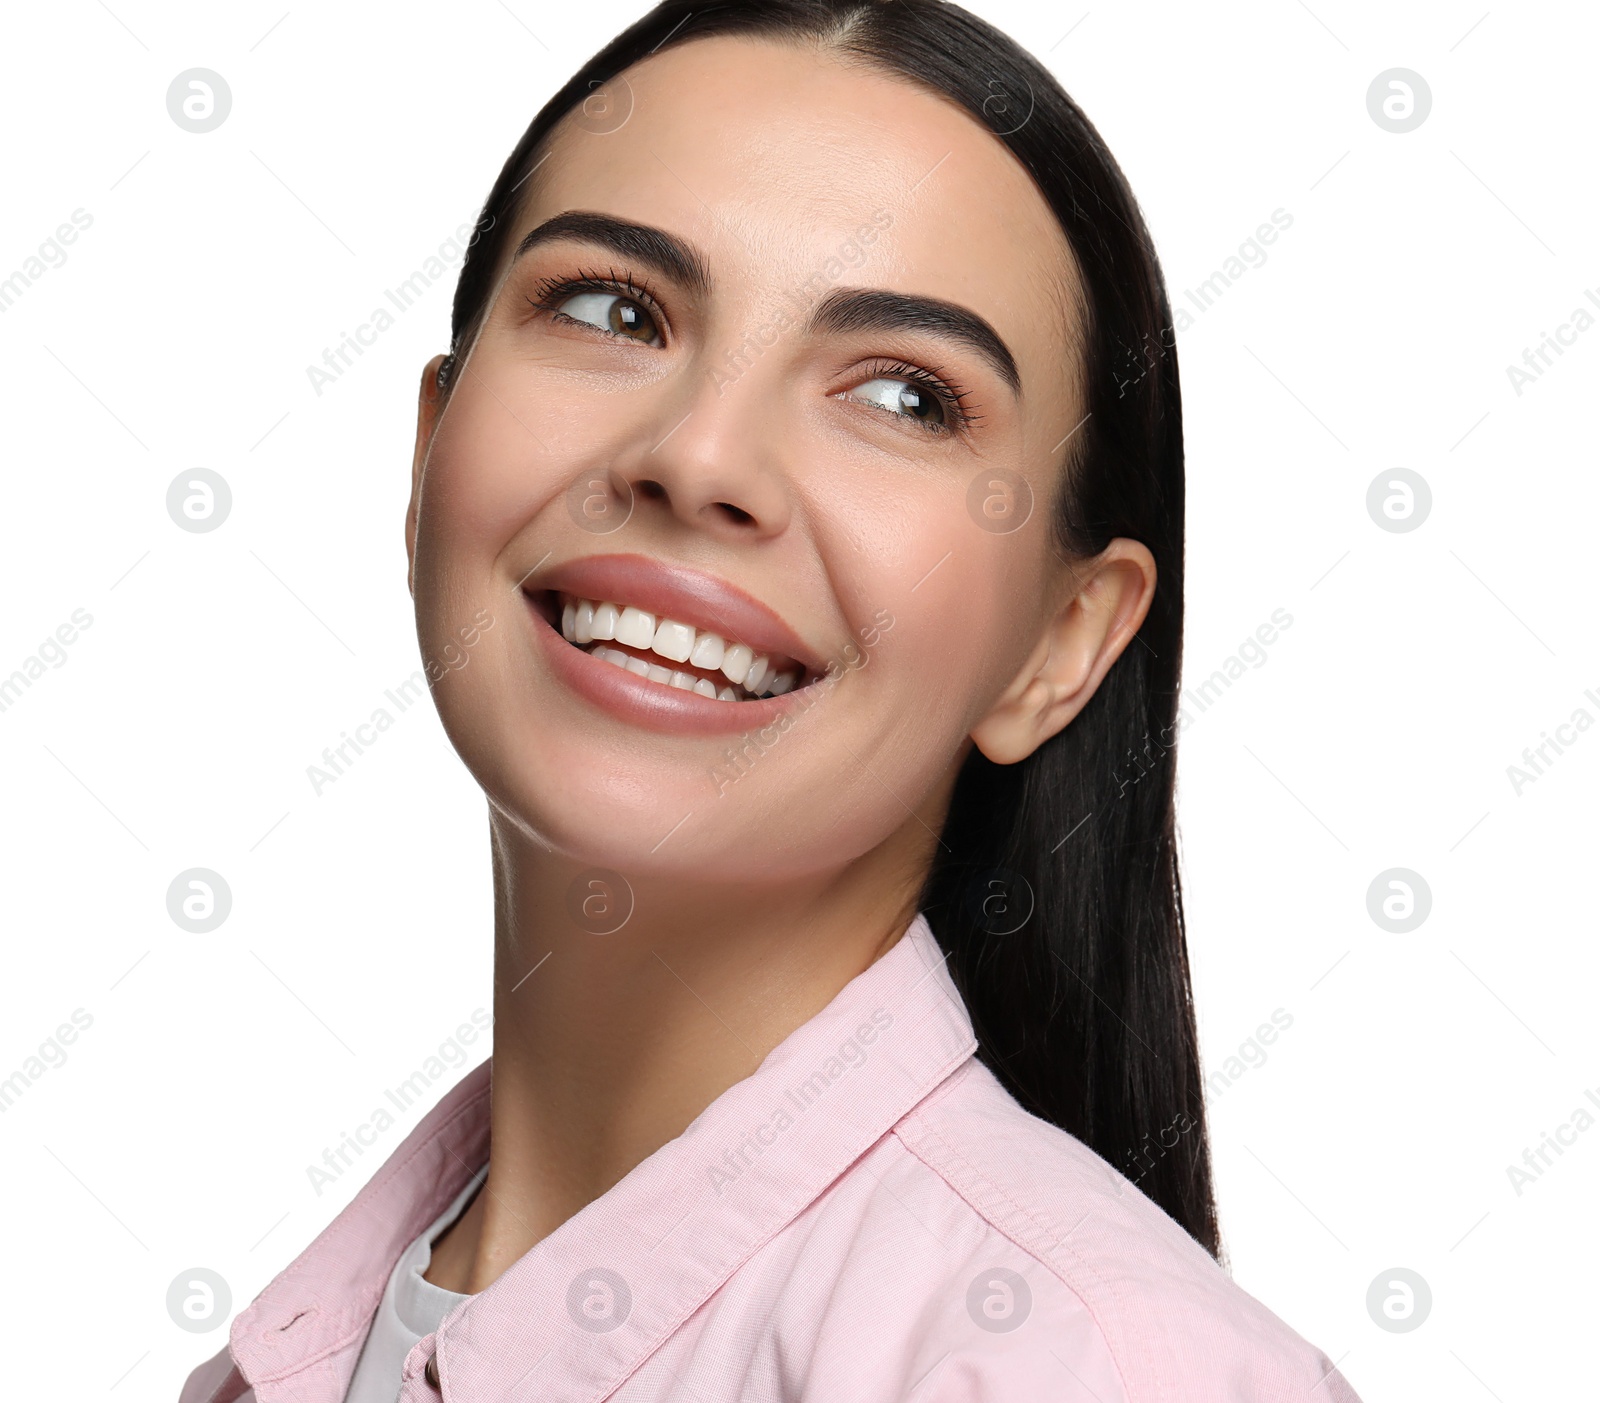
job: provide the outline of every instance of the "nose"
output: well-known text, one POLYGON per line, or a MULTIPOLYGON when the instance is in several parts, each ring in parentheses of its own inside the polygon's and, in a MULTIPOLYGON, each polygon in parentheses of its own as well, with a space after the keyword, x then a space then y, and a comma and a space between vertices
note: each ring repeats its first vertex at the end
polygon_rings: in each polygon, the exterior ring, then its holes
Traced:
POLYGON ((781 386, 767 383, 776 367, 751 367, 736 379, 706 375, 688 393, 669 396, 643 436, 613 466, 632 490, 634 515, 653 511, 726 541, 757 541, 778 536, 787 527, 793 508, 792 487, 786 471, 781 412, 772 412, 783 396, 781 386))

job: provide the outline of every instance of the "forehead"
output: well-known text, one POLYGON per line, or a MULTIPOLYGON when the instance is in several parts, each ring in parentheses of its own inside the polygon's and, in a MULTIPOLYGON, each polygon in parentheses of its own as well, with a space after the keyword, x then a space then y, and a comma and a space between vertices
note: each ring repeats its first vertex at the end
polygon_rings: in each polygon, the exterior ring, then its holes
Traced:
POLYGON ((809 46, 722 36, 686 43, 646 59, 613 82, 605 104, 572 112, 558 127, 531 188, 518 233, 567 208, 595 210, 661 226, 697 245, 708 256, 718 293, 799 285, 842 251, 864 223, 881 230, 846 282, 933 295, 962 303, 990 319, 1023 362, 1032 352, 1060 360, 1065 319, 1075 302, 1073 262, 1065 237, 1031 178, 998 138, 950 101, 914 83, 809 46))

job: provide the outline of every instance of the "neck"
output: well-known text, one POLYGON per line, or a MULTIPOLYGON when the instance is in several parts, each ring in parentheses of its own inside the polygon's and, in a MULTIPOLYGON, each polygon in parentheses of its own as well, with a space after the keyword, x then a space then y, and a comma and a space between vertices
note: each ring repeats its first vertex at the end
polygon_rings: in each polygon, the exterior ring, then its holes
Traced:
MULTIPOLYGON (((437 1240, 425 1279, 450 1291, 481 1292, 535 1245, 680 1133, 719 1095, 754 1072, 768 1053, 898 941, 910 923, 933 843, 924 824, 909 824, 843 871, 779 885, 710 888, 704 882, 632 881, 633 911, 621 928, 601 935, 581 928, 570 913, 567 892, 582 869, 550 856, 491 809, 495 870, 495 1030, 490 1104, 492 1156, 485 1183, 461 1218, 437 1240)), ((591 921, 600 930, 611 924, 603 914, 591 921)), ((603 893, 590 909, 605 912, 603 893)))

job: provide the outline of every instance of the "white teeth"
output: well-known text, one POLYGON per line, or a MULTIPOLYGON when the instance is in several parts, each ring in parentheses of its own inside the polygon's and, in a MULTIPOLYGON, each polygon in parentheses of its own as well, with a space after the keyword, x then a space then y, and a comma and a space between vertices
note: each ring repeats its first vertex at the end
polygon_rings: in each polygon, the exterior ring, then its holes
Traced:
POLYGON ((726 644, 720 636, 710 633, 701 633, 696 637, 689 660, 694 666, 712 671, 720 669, 723 660, 726 644))
POLYGON ((691 626, 674 620, 663 619, 657 628, 650 646, 655 653, 673 662, 683 662, 689 659, 695 640, 695 631, 691 626))
POLYGON ((586 645, 593 640, 592 626, 594 611, 594 605, 585 599, 577 604, 574 619, 574 632, 573 641, 580 646, 586 645))
POLYGON ((680 668, 669 668, 626 653, 621 648, 593 647, 590 655, 650 680, 711 699, 730 701, 784 695, 798 685, 802 672, 781 672, 769 656, 757 656, 749 646, 639 608, 606 601, 570 599, 562 603, 561 630, 566 640, 581 647, 608 640, 651 653, 668 662, 686 663, 705 672, 721 672, 729 685, 721 685, 680 668))
POLYGON ((738 685, 744 682, 753 657, 753 652, 748 646, 736 643, 726 648, 719 668, 732 684, 738 685))
POLYGON ((651 649, 656 631, 656 616, 629 605, 623 609, 618 620, 615 637, 617 642, 643 649, 651 649))

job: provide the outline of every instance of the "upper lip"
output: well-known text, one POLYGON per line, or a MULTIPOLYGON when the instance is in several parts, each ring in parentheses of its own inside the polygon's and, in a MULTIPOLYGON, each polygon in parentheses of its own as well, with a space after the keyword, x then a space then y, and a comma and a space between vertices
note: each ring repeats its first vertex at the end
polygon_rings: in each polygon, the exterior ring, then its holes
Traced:
POLYGON ((727 642, 744 643, 758 655, 782 655, 815 674, 826 670, 815 654, 788 623, 770 607, 731 582, 706 572, 634 554, 614 554, 579 557, 523 581, 523 591, 554 590, 580 598, 634 606, 721 636, 727 642))

